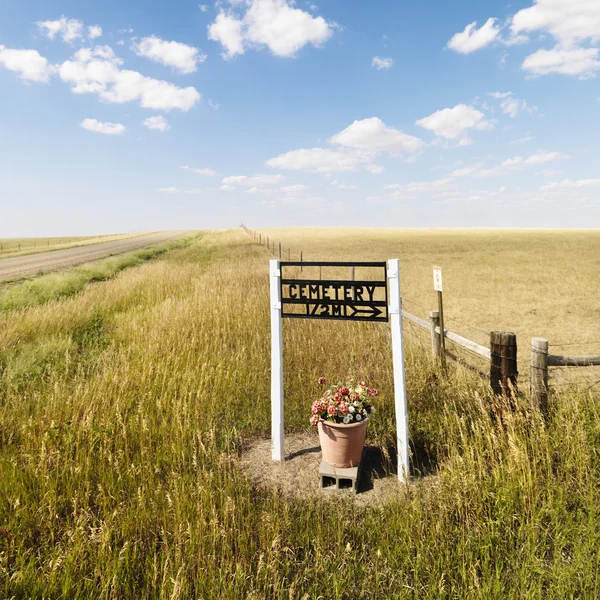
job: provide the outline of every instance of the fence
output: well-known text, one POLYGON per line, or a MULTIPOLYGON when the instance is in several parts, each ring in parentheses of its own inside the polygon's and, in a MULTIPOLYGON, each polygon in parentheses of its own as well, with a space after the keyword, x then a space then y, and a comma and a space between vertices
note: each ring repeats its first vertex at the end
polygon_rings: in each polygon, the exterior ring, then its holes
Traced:
MULTIPOLYGON (((442 357, 442 353, 456 360, 460 358, 445 350, 442 341, 442 336, 459 347, 489 363, 489 378, 491 388, 497 394, 512 395, 518 393, 517 338, 513 332, 489 331, 489 347, 462 336, 446 328, 442 332, 440 328, 440 316, 437 310, 430 311, 430 318, 426 320, 402 309, 402 316, 409 322, 430 333, 432 356, 437 359, 442 357)), ((580 356, 562 356, 549 354, 549 341, 543 338, 531 338, 531 356, 529 384, 532 403, 543 412, 548 411, 549 368, 554 367, 577 367, 600 366, 600 355, 580 356)), ((282 248, 280 240, 275 246, 275 241, 242 225, 240 226, 259 243, 264 245, 274 254, 282 258, 282 248)), ((303 261, 303 251, 299 251, 299 260, 303 261)), ((475 369, 482 375, 488 377, 485 373, 475 369)), ((354 280, 354 273, 350 272, 350 277, 354 280)), ((288 247, 288 258, 292 252, 288 247)), ((600 383, 598 380, 590 388, 600 383)))

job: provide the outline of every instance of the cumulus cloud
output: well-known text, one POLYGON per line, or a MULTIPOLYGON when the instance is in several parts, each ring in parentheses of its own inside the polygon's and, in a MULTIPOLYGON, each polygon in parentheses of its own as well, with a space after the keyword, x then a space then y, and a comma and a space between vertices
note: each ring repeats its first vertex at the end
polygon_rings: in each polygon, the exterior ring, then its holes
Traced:
POLYGON ((575 45, 586 40, 596 42, 600 40, 600 4, 595 0, 534 0, 534 4, 530 7, 520 10, 513 16, 510 27, 514 34, 530 33, 537 31, 547 31, 561 44, 565 46, 575 45))
POLYGON ((89 39, 94 39, 100 37, 102 34, 102 29, 99 25, 88 26, 88 35, 89 39))
POLYGON ((393 58, 386 58, 375 56, 372 60, 372 66, 379 70, 387 70, 393 66, 393 58))
POLYGON ((37 50, 27 49, 10 49, 0 44, 0 65, 9 70, 17 73, 20 78, 25 81, 40 82, 48 82, 50 77, 55 70, 49 63, 47 59, 39 54, 37 50))
POLYGON ((55 20, 40 21, 36 22, 39 30, 47 37, 52 40, 58 35, 66 42, 72 42, 83 37, 83 23, 76 19, 68 19, 63 14, 59 19, 55 20))
POLYGON ((60 65, 58 71, 62 80, 72 85, 72 91, 79 94, 95 93, 103 100, 113 103, 122 103, 132 101, 138 101, 141 107, 167 111, 173 109, 187 111, 200 100, 200 95, 194 87, 182 88, 168 82, 144 76, 138 72, 121 68, 123 61, 117 57, 109 46, 97 46, 93 49, 83 48, 76 52, 73 58, 60 65))
POLYGON ((301 49, 308 44, 319 46, 326 42, 333 34, 335 24, 328 22, 321 17, 316 17, 305 11, 294 7, 290 0, 244 0, 231 2, 235 7, 227 11, 221 11, 213 23, 208 26, 208 39, 221 43, 225 51, 223 55, 228 59, 244 53, 248 47, 267 47, 273 55, 284 57, 293 57, 301 49))
POLYGON ((162 132, 166 132, 171 128, 167 121, 163 116, 159 115, 160 116, 155 116, 149 117, 142 122, 148 129, 152 130, 156 130, 162 132))
POLYGON ((341 151, 318 147, 307 149, 300 149, 287 152, 266 161, 267 166, 284 170, 301 171, 305 171, 315 173, 327 173, 357 170, 361 162, 361 157, 355 153, 341 151))
POLYGON ((473 22, 466 26, 463 31, 455 34, 448 42, 447 47, 460 53, 464 54, 468 54, 492 43, 498 36, 500 32, 500 28, 496 23, 496 18, 489 18, 484 25, 477 29, 477 23, 473 22))
POLYGON ((581 79, 589 79, 595 77, 598 70, 600 70, 600 60, 598 60, 599 50, 596 48, 562 48, 558 46, 550 50, 541 49, 526 57, 522 64, 521 68, 535 76, 545 75, 554 73, 577 76, 581 79))
POLYGON ((493 128, 493 124, 485 119, 485 115, 480 111, 470 106, 460 104, 452 108, 445 108, 417 121, 416 124, 433 132, 438 136, 448 139, 455 140, 459 140, 459 145, 465 145, 471 142, 466 135, 469 129, 480 130, 488 130, 493 128))
POLYGON ((197 71, 197 63, 203 63, 206 59, 206 54, 201 53, 198 48, 175 41, 167 41, 155 36, 143 37, 139 42, 134 42, 132 49, 138 56, 143 57, 160 64, 171 67, 178 72, 182 74, 187 74, 197 71))
POLYGON ((526 111, 531 114, 537 111, 537 107, 530 107, 525 100, 521 100, 517 98, 510 92, 491 92, 487 93, 494 98, 501 100, 500 107, 503 113, 508 114, 511 118, 515 118, 519 112, 526 111))
POLYGON ((225 185, 221 185, 220 190, 225 191, 233 191, 237 190, 237 187, 235 186, 224 184, 225 185))
POLYGON ((222 184, 231 186, 266 187, 278 185, 286 178, 282 175, 258 174, 253 176, 247 176, 243 175, 239 176, 230 176, 222 179, 222 184))
POLYGON ((392 154, 413 154, 418 152, 424 147, 424 142, 419 138, 406 134, 395 128, 386 126, 382 120, 376 117, 356 121, 330 139, 330 143, 375 153, 380 152, 386 152, 392 154))
POLYGON ((125 125, 118 123, 102 122, 95 119, 87 118, 80 123, 81 127, 93 132, 109 135, 119 135, 125 131, 125 125))
POLYGON ((192 168, 187 165, 182 165, 181 169, 206 176, 215 176, 218 174, 217 173, 214 169, 210 168, 192 168))

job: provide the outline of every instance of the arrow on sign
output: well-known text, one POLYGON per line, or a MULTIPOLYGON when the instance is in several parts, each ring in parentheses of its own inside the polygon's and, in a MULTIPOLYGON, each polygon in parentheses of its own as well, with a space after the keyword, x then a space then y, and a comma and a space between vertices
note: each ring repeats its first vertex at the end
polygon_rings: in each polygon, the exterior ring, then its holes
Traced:
POLYGON ((353 312, 347 312, 347 316, 352 317, 356 316, 359 317, 376 317, 382 314, 382 311, 378 307, 369 305, 370 306, 358 306, 348 305, 348 310, 353 312))

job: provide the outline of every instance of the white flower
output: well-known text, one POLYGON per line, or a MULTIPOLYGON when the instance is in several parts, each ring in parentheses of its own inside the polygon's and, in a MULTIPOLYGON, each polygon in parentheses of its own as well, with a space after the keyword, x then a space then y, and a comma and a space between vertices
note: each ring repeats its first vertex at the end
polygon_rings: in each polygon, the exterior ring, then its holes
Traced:
POLYGON ((356 421, 360 421, 362 420, 362 416, 359 414, 357 414, 356 417, 356 421))
POLYGON ((350 415, 346 415, 345 417, 344 415, 343 422, 344 424, 348 424, 350 422, 351 418, 351 416, 350 415))
POLYGON ((350 405, 349 407, 349 411, 350 413, 354 413, 355 411, 355 410, 354 406, 350 405))

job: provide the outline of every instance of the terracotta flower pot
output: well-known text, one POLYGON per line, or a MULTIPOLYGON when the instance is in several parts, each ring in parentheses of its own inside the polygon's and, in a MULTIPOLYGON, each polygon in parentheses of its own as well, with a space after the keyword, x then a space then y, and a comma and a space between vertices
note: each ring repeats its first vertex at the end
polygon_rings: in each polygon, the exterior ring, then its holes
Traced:
POLYGON ((361 459, 366 433, 368 418, 361 421, 348 424, 330 422, 328 421, 319 421, 318 426, 319 438, 323 456, 323 460, 332 466, 340 468, 345 468, 357 466, 361 459))

